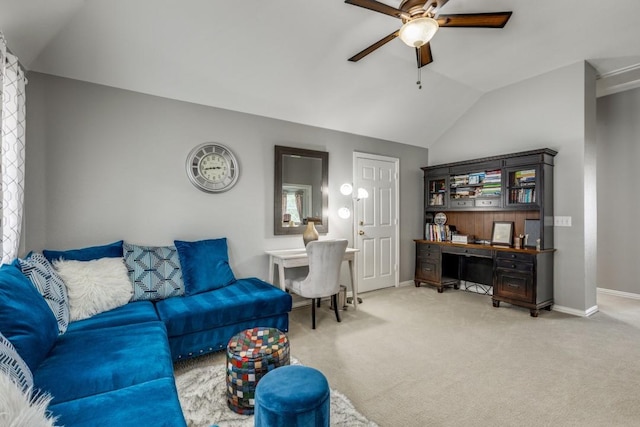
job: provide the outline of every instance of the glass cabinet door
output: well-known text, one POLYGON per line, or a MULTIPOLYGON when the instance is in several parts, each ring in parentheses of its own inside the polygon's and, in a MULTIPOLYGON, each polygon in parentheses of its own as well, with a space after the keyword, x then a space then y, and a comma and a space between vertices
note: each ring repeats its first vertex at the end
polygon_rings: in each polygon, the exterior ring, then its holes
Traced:
POLYGON ((427 192, 426 196, 427 204, 429 208, 442 208, 446 207, 447 197, 446 198, 447 190, 447 177, 436 177, 432 178, 427 178, 427 192))

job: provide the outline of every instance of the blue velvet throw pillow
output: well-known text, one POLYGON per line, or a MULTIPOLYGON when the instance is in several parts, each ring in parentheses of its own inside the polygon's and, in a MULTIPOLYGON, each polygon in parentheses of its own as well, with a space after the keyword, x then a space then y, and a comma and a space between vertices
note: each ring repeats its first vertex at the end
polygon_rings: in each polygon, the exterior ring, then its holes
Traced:
POLYGON ((142 246, 124 242, 123 247, 124 259, 134 291, 132 301, 148 300, 155 301, 171 297, 184 295, 184 286, 178 253, 175 246, 142 246))
POLYGON ((50 262, 57 260, 90 261, 104 258, 118 258, 123 256, 123 241, 121 240, 107 245, 95 246, 77 249, 73 249, 64 251, 52 250, 43 250, 43 254, 50 262))
POLYGON ((0 373, 4 373, 6 375, 24 391, 33 386, 33 376, 27 365, 17 352, 9 340, 0 333, 0 373))
POLYGON ((70 320, 69 301, 67 293, 66 285, 46 258, 42 254, 36 253, 31 253, 24 259, 17 259, 18 265, 22 272, 32 283, 44 298, 56 318, 60 334, 65 333, 70 320))
POLYGON ((9 340, 26 363, 31 371, 35 370, 44 359, 54 345, 59 334, 57 321, 42 295, 23 274, 17 266, 5 264, 0 269, 0 325, 3 335, 9 340))
POLYGON ((192 295, 224 287, 234 282, 235 277, 228 262, 227 242, 226 238, 220 238, 190 242, 175 240, 174 244, 177 248, 183 275, 183 279, 185 287, 185 295, 192 295))

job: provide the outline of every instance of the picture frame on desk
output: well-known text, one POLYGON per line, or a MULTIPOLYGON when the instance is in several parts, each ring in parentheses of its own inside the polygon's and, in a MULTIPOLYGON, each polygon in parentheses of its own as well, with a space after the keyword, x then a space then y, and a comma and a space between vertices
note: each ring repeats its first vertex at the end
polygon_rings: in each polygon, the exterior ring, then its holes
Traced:
POLYGON ((512 246, 513 241, 514 227, 514 223, 509 221, 493 221, 492 232, 491 245, 504 246, 512 246))

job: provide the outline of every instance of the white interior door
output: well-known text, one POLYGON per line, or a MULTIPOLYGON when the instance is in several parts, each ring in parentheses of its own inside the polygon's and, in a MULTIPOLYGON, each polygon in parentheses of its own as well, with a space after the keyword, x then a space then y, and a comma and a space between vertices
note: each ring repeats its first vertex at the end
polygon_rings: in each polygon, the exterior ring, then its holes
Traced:
POLYGON ((398 175, 399 159, 363 153, 354 153, 354 192, 359 188, 363 188, 367 190, 369 197, 355 201, 354 218, 354 238, 356 247, 360 250, 357 263, 359 282, 359 291, 366 292, 387 287, 398 286, 398 228, 399 205, 398 196, 399 180, 398 175))

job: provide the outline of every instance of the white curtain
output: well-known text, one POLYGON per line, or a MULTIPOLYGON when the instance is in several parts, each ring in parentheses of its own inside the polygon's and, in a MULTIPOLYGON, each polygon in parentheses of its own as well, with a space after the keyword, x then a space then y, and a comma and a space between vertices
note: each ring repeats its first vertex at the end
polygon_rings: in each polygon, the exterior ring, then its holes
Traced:
POLYGON ((4 36, 0 32, 0 81, 1 135, 0 167, 2 178, 2 200, 1 204, 2 214, 2 263, 11 262, 18 254, 23 215, 24 186, 25 142, 25 89, 26 79, 16 57, 8 52, 4 36))

